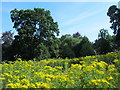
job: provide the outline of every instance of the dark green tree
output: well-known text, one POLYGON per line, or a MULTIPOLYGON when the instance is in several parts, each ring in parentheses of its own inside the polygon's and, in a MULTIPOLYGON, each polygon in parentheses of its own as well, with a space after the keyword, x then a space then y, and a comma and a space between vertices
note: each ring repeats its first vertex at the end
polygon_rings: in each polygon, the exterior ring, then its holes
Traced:
POLYGON ((113 32, 116 36, 116 40, 115 38, 117 45, 118 43, 118 48, 120 48, 120 9, 116 7, 118 6, 115 5, 113 5, 109 7, 107 14, 110 18, 110 23, 112 24, 110 28, 114 30, 114 32, 113 32))
POLYGON ((103 28, 103 29, 100 30, 98 35, 98 39, 108 39, 110 36, 108 32, 108 30, 107 30, 103 28))
POLYGON ((99 54, 104 54, 112 51, 113 45, 112 41, 112 37, 109 35, 108 30, 104 29, 101 29, 98 35, 98 40, 95 41, 94 46, 95 44, 95 49, 98 55, 99 54))
POLYGON ((55 39, 56 35, 60 34, 59 33, 58 25, 56 21, 55 23, 51 15, 49 10, 45 10, 40 8, 34 8, 34 10, 26 9, 28 10, 19 10, 15 9, 11 11, 11 17, 12 21, 14 24, 13 28, 14 28, 18 31, 18 35, 15 36, 15 39, 12 45, 12 47, 15 47, 14 51, 14 55, 12 56, 20 57, 27 60, 30 59, 37 58, 39 53, 40 56, 38 56, 42 58, 39 59, 44 59, 41 57, 47 57, 51 56, 47 53, 42 53, 42 51, 48 52, 49 51, 44 48, 48 45, 47 44, 46 42, 50 39, 55 39), (37 49, 37 53, 36 55, 36 51, 37 49), (38 51, 39 50, 41 51, 38 51))
POLYGON ((42 43, 38 45, 35 49, 36 59, 40 60, 43 59, 48 59, 50 56, 50 54, 47 47, 42 43))
POLYGON ((74 47, 76 57, 80 57, 85 56, 92 55, 96 54, 94 52, 93 45, 88 39, 88 38, 84 36, 83 38, 82 36, 82 39, 80 43, 75 46, 75 49, 74 47))
POLYGON ((2 46, 2 59, 5 60, 6 59, 7 61, 8 57, 10 57, 12 49, 11 50, 11 45, 14 39, 13 38, 14 33, 11 32, 11 30, 9 31, 3 32, 1 38, 2 44, 1 42, 2 46))
POLYGON ((3 43, 2 45, 6 47, 10 46, 11 45, 13 41, 13 35, 15 34, 10 31, 12 30, 8 31, 7 31, 3 33, 2 34, 1 39, 3 43))
POLYGON ((72 37, 71 35, 67 34, 65 36, 64 34, 61 38, 60 50, 60 54, 62 58, 66 58, 66 57, 70 58, 74 58, 75 56, 74 48, 76 44, 78 44, 80 41, 80 39, 72 37))
POLYGON ((60 54, 58 53, 60 53, 59 48, 61 42, 59 38, 56 38, 52 39, 48 39, 46 42, 46 44, 48 48, 49 52, 51 56, 49 57, 54 58, 58 58, 60 54))

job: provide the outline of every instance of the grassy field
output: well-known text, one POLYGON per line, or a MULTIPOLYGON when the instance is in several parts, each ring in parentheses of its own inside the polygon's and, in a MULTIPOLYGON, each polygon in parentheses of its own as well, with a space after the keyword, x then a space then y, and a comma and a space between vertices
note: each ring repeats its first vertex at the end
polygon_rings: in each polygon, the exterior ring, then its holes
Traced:
POLYGON ((17 60, 13 62, 11 61, 9 61, 9 63, 2 62, 2 64, 0 64, 0 73, 1 71, 0 79, 2 84, 1 88, 120 88, 120 52, 112 52, 104 55, 90 56, 88 56, 79 58, 67 59, 60 59, 62 58, 56 59, 42 60, 40 61, 36 60, 22 61, 21 57, 17 60))

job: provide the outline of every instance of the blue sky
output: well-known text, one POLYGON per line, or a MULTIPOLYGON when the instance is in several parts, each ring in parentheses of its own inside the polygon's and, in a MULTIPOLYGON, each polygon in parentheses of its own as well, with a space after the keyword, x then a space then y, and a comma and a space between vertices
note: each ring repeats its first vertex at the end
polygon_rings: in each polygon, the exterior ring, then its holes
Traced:
POLYGON ((99 30, 104 28, 105 29, 109 30, 110 35, 111 34, 114 32, 109 28, 111 24, 109 22, 109 17, 107 16, 107 12, 108 8, 112 5, 117 5, 118 2, 2 2, 2 10, 0 10, 0 14, 2 11, 2 32, 10 30, 13 30, 14 33, 16 33, 14 29, 12 28, 13 26, 13 24, 10 18, 10 11, 17 7, 18 10, 25 9, 43 8, 46 10, 50 10, 51 14, 52 18, 53 16, 54 21, 58 22, 60 32, 60 36, 63 35, 67 34, 71 34, 78 32, 83 36, 87 36, 91 42, 98 38, 98 34, 99 30))

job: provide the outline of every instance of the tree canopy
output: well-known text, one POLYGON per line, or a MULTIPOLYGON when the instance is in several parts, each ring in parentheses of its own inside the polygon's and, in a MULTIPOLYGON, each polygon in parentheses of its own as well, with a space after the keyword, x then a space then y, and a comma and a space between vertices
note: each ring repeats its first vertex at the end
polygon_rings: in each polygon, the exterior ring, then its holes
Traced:
POLYGON ((110 28, 114 30, 114 32, 113 32, 116 36, 116 40, 118 44, 118 47, 120 47, 120 9, 116 7, 118 6, 115 5, 113 5, 109 7, 107 14, 110 18, 110 23, 112 24, 110 28))
POLYGON ((95 41, 94 46, 95 44, 95 48, 97 52, 97 54, 104 54, 109 52, 112 51, 113 46, 112 43, 113 45, 112 40, 113 39, 108 32, 109 31, 105 29, 101 29, 98 34, 98 39, 95 41))
POLYGON ((57 22, 54 21, 51 15, 49 10, 45 10, 41 8, 34 8, 34 10, 29 9, 25 10, 19 10, 15 9, 10 12, 11 14, 11 19, 14 24, 13 29, 14 27, 17 31, 18 33, 19 34, 15 36, 15 39, 12 45, 14 47, 18 47, 14 49, 14 53, 15 51, 18 57, 19 56, 25 59, 32 59, 36 57, 38 57, 38 55, 45 56, 45 54, 49 56, 47 57, 51 56, 49 54, 45 53, 42 53, 42 51, 46 51, 46 52, 48 51, 44 48, 47 46, 46 40, 47 41, 50 39, 55 39, 56 36, 59 35, 59 31, 57 22), (36 52, 36 50, 38 50, 37 52, 39 52, 37 55, 36 52), (44 55, 40 55, 43 54, 44 54, 44 55))
POLYGON ((53 18, 51 15, 51 12, 42 8, 34 8, 33 10, 29 9, 25 10, 16 10, 18 9, 11 10, 10 15, 11 13, 11 19, 13 23, 13 27, 18 33, 18 35, 15 35, 13 38, 13 33, 10 31, 5 32, 3 33, 1 38, 4 43, 2 43, 2 47, 3 51, 2 53, 4 58, 2 59, 12 60, 16 60, 16 58, 21 58, 24 60, 31 60, 35 58, 38 60, 45 59, 62 57, 60 58, 73 58, 86 56, 88 55, 103 54, 113 51, 120 50, 120 9, 113 5, 108 10, 107 14, 110 18, 110 23, 112 23, 111 28, 112 29, 114 30, 114 34, 112 37, 108 32, 108 30, 102 28, 98 34, 98 39, 95 40, 95 43, 90 42, 88 38, 89 37, 83 36, 83 38, 79 32, 77 32, 72 35, 68 34, 62 35, 59 39, 58 37, 60 32, 59 31, 58 24, 53 18))

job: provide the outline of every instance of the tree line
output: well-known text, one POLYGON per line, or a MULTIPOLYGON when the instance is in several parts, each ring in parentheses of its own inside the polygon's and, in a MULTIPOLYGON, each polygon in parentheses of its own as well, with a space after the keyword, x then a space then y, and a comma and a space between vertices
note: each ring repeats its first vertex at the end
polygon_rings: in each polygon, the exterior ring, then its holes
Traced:
POLYGON ((107 32, 109 31, 105 29, 101 29, 98 34, 98 39, 96 39, 94 43, 89 41, 89 40, 86 36, 82 36, 79 32, 77 32, 72 35, 69 34, 63 35, 59 38, 58 38, 60 31, 59 33, 58 23, 54 21, 49 10, 47 10, 40 8, 34 8, 34 10, 29 9, 25 10, 19 10, 15 9, 10 12, 11 16, 11 19, 14 25, 13 26, 18 33, 18 35, 13 35, 15 34, 11 32, 13 31, 7 31, 3 33, 1 38, 3 42, 2 45, 2 59, 5 60, 11 60, 13 61, 17 59, 17 58, 21 58, 24 60, 32 60, 35 58, 38 60, 53 58, 59 58, 57 57, 66 58, 73 58, 86 56, 91 55, 104 54, 112 51, 116 51, 120 50, 120 9, 119 9, 114 5, 108 9, 107 15, 110 17, 111 29, 115 30, 113 31, 114 35, 112 36, 107 32))

